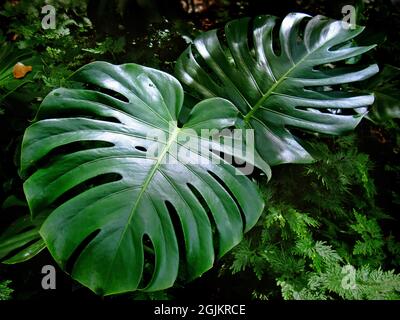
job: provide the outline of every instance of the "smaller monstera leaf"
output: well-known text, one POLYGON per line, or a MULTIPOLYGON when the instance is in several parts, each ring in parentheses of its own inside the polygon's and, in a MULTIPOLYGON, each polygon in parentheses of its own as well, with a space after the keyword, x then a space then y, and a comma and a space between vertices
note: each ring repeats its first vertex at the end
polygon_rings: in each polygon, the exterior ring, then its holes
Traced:
POLYGON ((41 252, 46 247, 44 242, 39 233, 39 230, 46 217, 46 214, 37 215, 33 220, 29 214, 28 214, 19 218, 6 229, 0 236, 0 260, 5 264, 14 264, 24 262, 32 258, 41 252))
POLYGON ((224 34, 219 34, 216 29, 200 35, 179 58, 176 65, 176 76, 188 87, 188 92, 200 98, 221 97, 228 99, 240 110, 242 120, 236 124, 240 127, 254 128, 256 149, 265 161, 272 165, 287 163, 306 163, 312 161, 312 157, 294 134, 294 129, 310 132, 336 135, 354 129, 362 117, 358 109, 372 104, 375 98, 370 94, 358 94, 339 87, 340 85, 363 80, 378 72, 378 65, 362 66, 340 66, 340 62, 347 61, 372 49, 375 46, 354 46, 351 41, 363 31, 363 27, 353 27, 342 21, 334 21, 321 16, 312 17, 301 13, 292 13, 284 18, 278 31, 277 18, 272 16, 259 16, 253 19, 244 18, 230 22, 226 25, 224 34))
POLYGON ((234 154, 239 147, 224 148, 222 136, 212 140, 198 134, 207 129, 221 129, 234 126, 238 110, 227 100, 214 98, 203 101, 193 108, 186 124, 182 128, 176 125, 183 101, 183 89, 177 80, 166 73, 134 64, 114 65, 104 62, 96 62, 85 66, 76 72, 74 79, 85 84, 86 89, 58 89, 49 94, 42 103, 35 123, 28 128, 24 136, 22 148, 21 173, 26 179, 24 190, 33 216, 51 211, 40 232, 49 250, 57 262, 77 280, 99 294, 108 295, 140 289, 150 291, 168 288, 174 284, 180 263, 189 279, 199 276, 213 266, 215 251, 220 256, 239 243, 244 233, 256 223, 264 206, 256 185, 224 159, 223 155, 230 154, 263 169, 266 174, 270 174, 268 165, 261 160, 244 154, 234 154))

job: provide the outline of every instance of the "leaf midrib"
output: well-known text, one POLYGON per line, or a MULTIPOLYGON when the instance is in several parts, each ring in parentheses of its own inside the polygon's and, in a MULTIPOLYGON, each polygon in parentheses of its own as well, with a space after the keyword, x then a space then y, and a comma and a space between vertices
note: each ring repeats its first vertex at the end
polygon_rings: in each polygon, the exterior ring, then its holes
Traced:
POLYGON ((292 72, 308 58, 315 50, 311 51, 309 51, 305 56, 296 63, 284 74, 282 76, 279 80, 275 82, 267 92, 261 97, 250 111, 245 115, 244 120, 246 122, 248 122, 252 117, 257 110, 261 107, 265 100, 266 100, 273 94, 275 89, 285 80, 287 79, 291 72, 292 72))
POLYGON ((133 214, 136 210, 138 204, 156 172, 161 164, 162 161, 179 134, 180 128, 176 127, 175 127, 174 131, 171 133, 168 141, 153 167, 146 179, 136 201, 135 205, 132 210, 128 221, 128 226, 132 218, 133 214))
MULTIPOLYGON (((117 247, 117 251, 130 225, 132 219, 141 200, 153 178, 160 166, 162 161, 168 152, 172 145, 176 139, 180 131, 180 127, 175 127, 174 131, 171 133, 167 143, 160 154, 157 161, 154 165, 146 178, 137 198, 134 206, 131 211, 127 222, 124 229, 121 234, 117 247)), ((109 278, 115 259, 118 254, 115 254, 112 261, 110 265, 108 278, 109 278)))

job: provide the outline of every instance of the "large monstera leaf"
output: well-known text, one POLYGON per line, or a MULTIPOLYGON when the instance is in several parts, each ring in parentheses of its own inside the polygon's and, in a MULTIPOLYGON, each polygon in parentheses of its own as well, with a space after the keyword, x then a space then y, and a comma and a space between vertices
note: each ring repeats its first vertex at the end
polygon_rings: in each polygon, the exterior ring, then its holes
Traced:
MULTIPOLYGON (((183 89, 177 80, 168 74, 134 64, 117 66, 104 62, 96 62, 85 66, 76 72, 74 78, 86 85, 85 89, 58 89, 49 94, 42 103, 35 123, 28 128, 25 134, 22 147, 21 174, 27 178, 24 189, 32 214, 49 213, 40 233, 55 260, 77 280, 99 294, 106 295, 139 289, 153 291, 172 286, 177 276, 180 262, 189 278, 197 277, 212 267, 216 250, 220 256, 239 243, 244 232, 250 229, 258 220, 264 205, 255 184, 245 176, 237 174, 237 169, 223 159, 215 161, 219 151, 223 151, 222 139, 204 139, 200 147, 190 139, 202 129, 220 129, 232 126, 237 116, 237 110, 229 101, 217 98, 202 101, 192 110, 188 122, 181 128, 176 124, 183 100, 183 89)), ((268 175, 270 167, 257 159, 258 164, 268 175)), ((241 155, 241 160, 246 160, 247 155, 241 155)))
POLYGON ((366 94, 360 95, 339 89, 338 85, 363 80, 376 73, 379 68, 375 65, 360 67, 338 66, 339 62, 365 53, 375 46, 358 47, 352 45, 352 39, 362 32, 363 28, 348 25, 341 21, 334 21, 321 16, 312 17, 301 13, 294 13, 286 16, 279 27, 274 16, 259 16, 254 19, 246 18, 233 21, 226 25, 224 38, 215 30, 201 34, 194 42, 180 57, 176 66, 177 77, 189 87, 189 92, 193 92, 199 97, 223 97, 232 101, 240 111, 242 120, 237 125, 255 129, 257 152, 271 165, 286 163, 304 163, 312 161, 312 157, 305 149, 291 131, 293 128, 306 131, 336 135, 352 129, 357 125, 362 117, 357 109, 373 104, 374 96, 366 94))

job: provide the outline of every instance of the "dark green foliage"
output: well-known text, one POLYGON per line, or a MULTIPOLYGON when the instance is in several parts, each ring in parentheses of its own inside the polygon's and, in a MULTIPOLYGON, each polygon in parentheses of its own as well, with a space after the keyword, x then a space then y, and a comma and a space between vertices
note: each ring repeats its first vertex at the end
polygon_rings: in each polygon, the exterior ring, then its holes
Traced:
POLYGON ((0 301, 3 300, 10 300, 13 292, 13 288, 12 290, 9 286, 11 283, 11 281, 7 280, 3 281, 0 281, 0 301))
POLYGON ((254 292, 254 298, 275 298, 281 295, 286 299, 400 299, 400 275, 388 270, 397 270, 400 245, 394 234, 398 234, 396 224, 388 228, 388 222, 394 221, 394 212, 384 212, 376 205, 377 197, 376 186, 371 176, 374 171, 374 166, 368 155, 357 150, 358 139, 356 134, 325 143, 312 143, 314 154, 318 159, 316 163, 305 166, 287 166, 275 171, 272 181, 264 186, 264 193, 269 205, 256 230, 243 241, 233 253, 232 260, 227 262, 233 274, 250 268, 261 282, 275 280, 280 289, 254 292), (351 289, 346 277, 354 270, 355 288, 351 289))
MULTIPOLYGON (((2 205, 0 215, 0 233, 4 236, 14 233, 13 241, 6 242, 0 237, 0 254, 3 260, 17 261, 22 256, 12 256, 13 246, 19 244, 28 245, 32 224, 36 229, 39 224, 30 221, 19 175, 19 157, 22 133, 34 117, 43 97, 53 89, 62 86, 76 86, 68 79, 74 70, 93 60, 104 60, 116 63, 134 62, 172 72, 175 61, 186 46, 199 32, 222 26, 233 18, 263 14, 283 16, 290 12, 307 12, 313 15, 322 14, 340 20, 342 5, 358 3, 358 23, 367 26, 363 37, 357 39, 357 45, 378 44, 365 58, 366 63, 377 62, 383 72, 356 87, 344 87, 345 90, 375 92, 376 100, 368 116, 374 123, 364 122, 356 134, 336 139, 313 139, 307 148, 318 161, 306 166, 284 165, 275 168, 272 183, 261 182, 267 209, 256 227, 236 249, 232 255, 225 258, 220 269, 221 277, 215 281, 206 273, 201 281, 210 282, 214 292, 208 292, 200 285, 197 291, 188 289, 183 275, 172 290, 149 293, 134 293, 132 299, 173 299, 177 293, 185 297, 197 294, 202 296, 224 298, 218 287, 241 275, 255 275, 254 280, 240 283, 240 291, 251 292, 246 298, 265 299, 384 299, 399 299, 400 246, 398 214, 400 207, 400 166, 398 160, 400 149, 400 133, 396 117, 398 107, 400 48, 398 44, 400 25, 400 10, 390 1, 325 1, 313 0, 299 1, 283 0, 273 5, 264 1, 217 1, 217 5, 204 14, 193 13, 177 20, 175 15, 162 11, 165 4, 153 11, 150 18, 143 13, 141 18, 147 22, 133 31, 132 24, 138 25, 138 20, 130 19, 129 6, 118 8, 121 19, 113 17, 109 23, 87 19, 87 1, 64 0, 47 2, 55 4, 57 11, 57 29, 42 31, 40 10, 45 2, 38 0, 5 1, 0 8, 0 45, 6 44, 8 52, 17 57, 22 51, 28 58, 40 63, 23 81, 14 81, 15 86, 4 85, 4 74, 0 74, 0 124, 2 131, 0 146, 2 157, 0 161, 0 201, 2 205), (111 33, 100 29, 112 25, 111 33), (7 226, 9 231, 1 233, 7 226)), ((41 295, 36 278, 38 271, 21 264, 19 271, 5 265, 0 266, 0 300, 41 295), (30 286, 25 283, 29 277, 34 284, 30 286)), ((64 279, 68 286, 57 290, 72 296, 83 289, 69 279, 64 279)), ((40 265, 55 263, 44 250, 30 262, 40 265)), ((356 59, 348 59, 346 65, 361 63, 356 59)), ((100 15, 110 17, 110 11, 104 8, 100 15)), ((34 253, 32 243, 23 252, 34 253)), ((90 1, 92 6, 100 6, 102 1, 90 1)), ((125 1, 106 1, 112 4, 125 1)))
POLYGON ((400 85, 400 69, 390 65, 386 65, 380 74, 370 79, 363 88, 367 90, 373 90, 375 97, 375 101, 369 117, 373 121, 383 123, 394 118, 400 118, 400 93, 398 89, 400 85))

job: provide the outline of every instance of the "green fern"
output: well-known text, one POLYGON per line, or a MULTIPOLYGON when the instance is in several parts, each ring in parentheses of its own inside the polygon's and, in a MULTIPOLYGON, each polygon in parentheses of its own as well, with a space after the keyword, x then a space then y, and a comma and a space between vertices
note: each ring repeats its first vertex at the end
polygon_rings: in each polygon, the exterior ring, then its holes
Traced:
POLYGON ((362 240, 357 240, 354 246, 353 252, 355 255, 374 256, 378 256, 380 261, 382 258, 382 249, 385 243, 384 242, 381 230, 379 225, 375 219, 369 219, 365 216, 354 212, 354 215, 356 219, 356 223, 351 225, 351 228, 355 231, 361 236, 362 240))
POLYGON ((12 297, 13 289, 9 287, 11 283, 11 281, 9 280, 2 280, 4 281, 0 281, 0 300, 10 300, 12 297))
POLYGON ((271 299, 278 296, 289 299, 399 299, 398 285, 400 276, 393 271, 384 271, 399 265, 400 244, 390 230, 382 231, 381 222, 392 218, 377 207, 375 182, 371 177, 374 167, 369 155, 361 152, 356 147, 359 143, 356 134, 322 142, 311 143, 317 162, 303 167, 290 165, 276 168, 273 181, 261 185, 268 205, 266 211, 256 227, 234 251, 229 261, 233 273, 252 270, 258 279, 263 282, 275 281, 279 290, 272 288, 253 291, 253 299, 271 299), (355 286, 349 281, 348 276, 352 276, 355 286))
POLYGON ((300 289, 296 289, 292 284, 284 281, 278 281, 277 283, 281 288, 283 298, 287 300, 293 299, 300 300, 330 300, 334 299, 338 296, 344 299, 351 300, 394 300, 400 298, 400 275, 397 275, 392 271, 385 272, 380 269, 371 270, 368 266, 364 266, 359 269, 354 269, 355 277, 354 286, 349 288, 343 284, 343 269, 340 265, 330 266, 325 272, 310 274, 306 286, 300 289))

